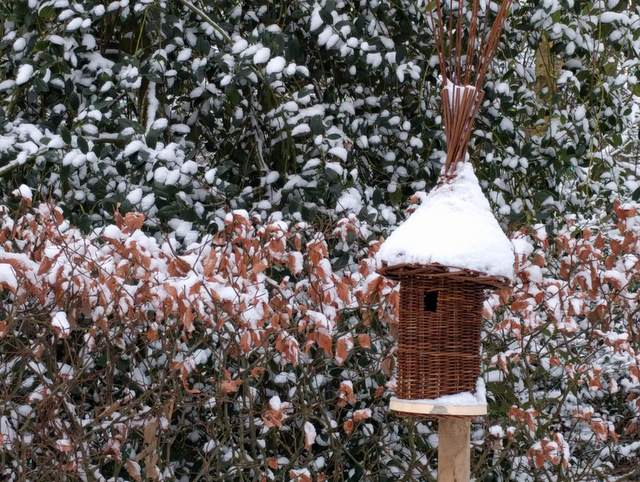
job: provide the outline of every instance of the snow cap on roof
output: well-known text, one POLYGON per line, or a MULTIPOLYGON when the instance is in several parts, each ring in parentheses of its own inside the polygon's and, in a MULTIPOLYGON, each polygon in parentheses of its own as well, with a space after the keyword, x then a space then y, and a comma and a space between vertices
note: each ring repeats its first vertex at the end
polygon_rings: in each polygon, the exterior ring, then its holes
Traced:
POLYGON ((377 255, 378 260, 389 266, 404 264, 418 264, 422 265, 439 264, 449 267, 479 271, 490 276, 503 277, 513 280, 514 271, 514 256, 511 242, 504 234, 493 214, 489 204, 480 187, 472 165, 468 162, 462 162, 457 165, 456 175, 452 180, 446 181, 424 196, 421 204, 403 224, 396 229, 382 245, 377 255))

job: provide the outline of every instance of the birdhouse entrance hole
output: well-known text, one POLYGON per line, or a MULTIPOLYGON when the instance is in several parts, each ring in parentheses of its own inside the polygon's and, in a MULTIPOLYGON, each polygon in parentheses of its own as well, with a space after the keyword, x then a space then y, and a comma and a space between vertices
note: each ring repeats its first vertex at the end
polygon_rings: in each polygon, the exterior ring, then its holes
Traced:
POLYGON ((438 291, 426 291, 424 298, 424 307, 425 311, 430 312, 436 312, 437 310, 438 295, 438 291))

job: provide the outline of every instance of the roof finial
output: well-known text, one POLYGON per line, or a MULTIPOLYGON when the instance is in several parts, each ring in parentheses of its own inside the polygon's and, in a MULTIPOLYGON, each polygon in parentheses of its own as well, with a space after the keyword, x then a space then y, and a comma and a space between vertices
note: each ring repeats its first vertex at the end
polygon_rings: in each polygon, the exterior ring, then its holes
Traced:
POLYGON ((513 0, 502 0, 490 31, 487 33, 491 6, 497 6, 497 2, 485 1, 483 28, 478 29, 480 13, 480 0, 433 0, 428 6, 444 87, 442 93, 447 150, 444 175, 449 178, 455 173, 458 163, 465 161, 467 147, 473 127, 473 123, 484 95, 482 88, 484 79, 498 44, 499 39, 513 0), (463 28, 469 13, 468 24, 468 35, 464 36, 463 28), (469 6, 470 1, 471 12, 464 6, 469 6), (449 21, 445 23, 445 12, 449 21))

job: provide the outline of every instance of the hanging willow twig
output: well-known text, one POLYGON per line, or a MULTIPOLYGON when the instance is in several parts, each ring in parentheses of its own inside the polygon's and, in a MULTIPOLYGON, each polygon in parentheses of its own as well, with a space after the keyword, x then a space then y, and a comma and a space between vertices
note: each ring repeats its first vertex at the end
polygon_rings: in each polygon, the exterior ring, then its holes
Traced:
POLYGON ((490 29, 487 34, 491 7, 497 3, 489 0, 483 12, 484 16, 482 28, 478 30, 478 23, 481 12, 479 0, 471 0, 470 11, 465 6, 465 0, 434 0, 428 8, 444 87, 442 93, 445 129, 447 140, 447 157, 445 163, 445 176, 450 177, 454 175, 458 163, 465 160, 467 147, 473 128, 473 124, 484 95, 482 88, 485 77, 496 50, 503 27, 514 0, 502 0, 490 29), (448 23, 443 16, 447 8, 448 23))

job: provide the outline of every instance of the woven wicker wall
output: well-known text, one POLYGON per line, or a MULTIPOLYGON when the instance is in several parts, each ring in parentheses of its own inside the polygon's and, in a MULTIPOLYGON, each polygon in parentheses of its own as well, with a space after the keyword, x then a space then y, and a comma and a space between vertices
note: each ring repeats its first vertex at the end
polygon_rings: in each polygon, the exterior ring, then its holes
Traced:
POLYGON ((484 300, 486 286, 470 281, 440 276, 432 278, 402 278, 400 292, 400 315, 398 341, 398 379, 396 397, 403 399, 432 399, 465 391, 475 391, 477 378, 480 374, 480 336, 482 320, 482 304, 484 300), (427 311, 432 308, 437 296, 435 311, 427 311))

